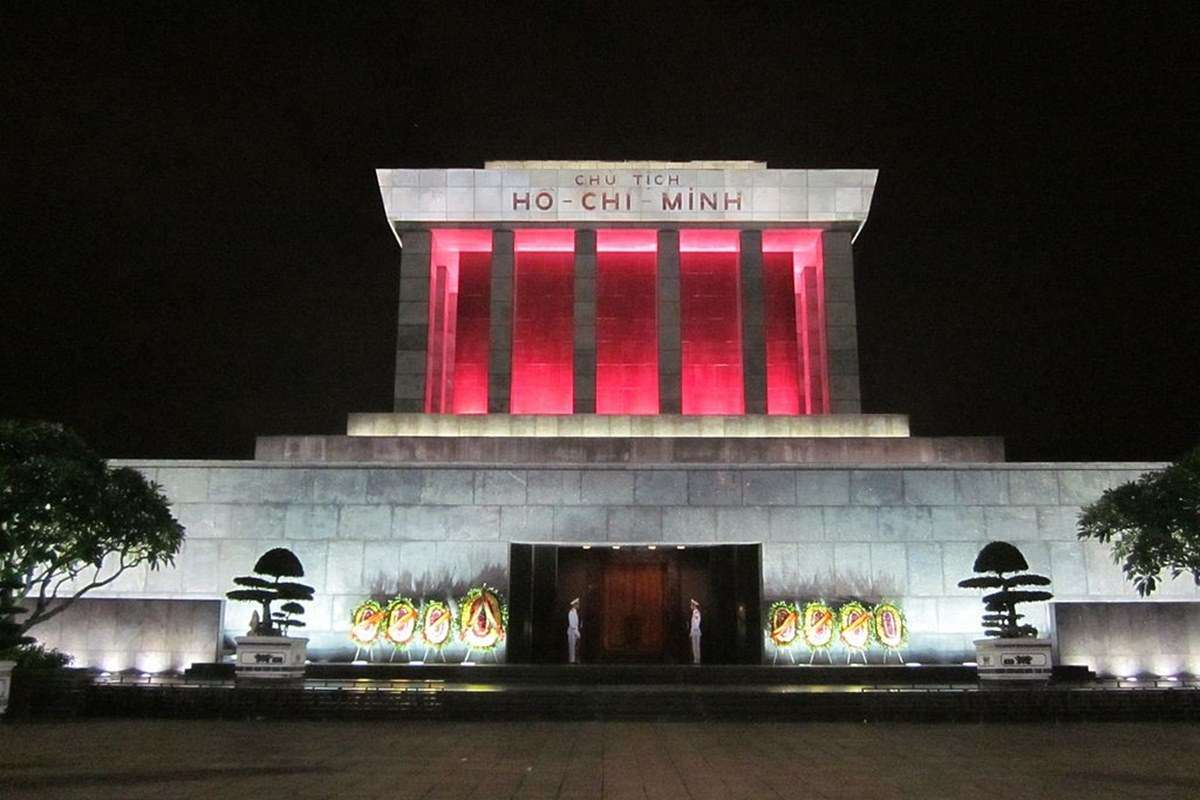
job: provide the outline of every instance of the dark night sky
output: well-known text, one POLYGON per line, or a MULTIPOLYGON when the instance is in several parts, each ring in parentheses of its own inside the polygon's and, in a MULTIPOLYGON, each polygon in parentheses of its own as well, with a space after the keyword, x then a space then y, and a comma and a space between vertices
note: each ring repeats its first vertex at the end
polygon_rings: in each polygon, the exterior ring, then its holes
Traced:
POLYGON ((561 8, 536 18, 443 16, 414 7, 370 16, 300 4, 262 9, 206 3, 188 13, 124 4, 78 14, 75 4, 7 4, 0 14, 4 121, 0 122, 3 300, 0 322, 0 415, 63 420, 111 457, 248 457, 256 434, 343 432, 346 412, 390 409, 398 250, 385 222, 373 168, 475 166, 490 158, 759 159, 778 167, 879 167, 881 171, 871 215, 856 252, 864 410, 910 413, 916 434, 1002 434, 1012 460, 1171 459, 1200 440, 1200 295, 1196 290, 1195 108, 1184 92, 1197 67, 1182 4, 1116 14, 1084 4, 1053 17, 1017 15, 1006 3, 989 19, 955 5, 894 16, 693 12, 640 20, 630 7, 561 8))

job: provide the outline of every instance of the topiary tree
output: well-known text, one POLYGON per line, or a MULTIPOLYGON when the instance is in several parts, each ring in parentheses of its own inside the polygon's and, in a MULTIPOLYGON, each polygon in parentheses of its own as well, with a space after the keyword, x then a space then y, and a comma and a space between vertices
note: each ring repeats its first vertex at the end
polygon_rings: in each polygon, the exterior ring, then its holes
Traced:
POLYGON ((256 575, 234 578, 235 584, 247 588, 232 590, 226 594, 228 599, 260 603, 262 612, 255 633, 259 635, 287 635, 289 628, 303 627, 304 623, 295 617, 304 614, 304 608, 298 601, 312 600, 314 589, 304 584, 282 579, 304 577, 304 571, 301 563, 294 553, 285 548, 274 548, 263 554, 256 563, 253 570, 256 575), (277 601, 284 602, 279 611, 272 611, 271 604, 277 601))
POLYGON ((1097 501, 1084 507, 1078 521, 1078 537, 1111 545, 1113 557, 1140 595, 1147 596, 1156 590, 1165 571, 1173 578, 1187 573, 1200 585, 1200 446, 1165 469, 1148 473, 1135 480, 1105 491, 1097 501))
POLYGON ((957 585, 962 588, 1000 590, 983 596, 985 612, 982 618, 986 636, 1006 638, 1037 637, 1037 630, 1034 626, 1020 623, 1025 615, 1017 613, 1016 606, 1021 603, 1045 601, 1054 597, 1049 591, 1018 589, 1023 586, 1048 586, 1051 580, 1044 576, 1028 573, 1028 564, 1018 548, 1006 542, 996 541, 988 544, 980 551, 973 565, 973 572, 989 574, 962 580, 957 585))

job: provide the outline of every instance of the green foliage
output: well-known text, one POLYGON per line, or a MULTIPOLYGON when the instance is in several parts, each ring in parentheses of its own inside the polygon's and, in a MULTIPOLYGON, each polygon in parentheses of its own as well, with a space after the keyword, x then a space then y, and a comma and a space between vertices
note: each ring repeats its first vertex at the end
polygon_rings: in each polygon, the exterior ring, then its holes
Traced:
POLYGON ((991 573, 962 580, 957 585, 962 588, 999 590, 982 596, 985 612, 981 620, 986 636, 1008 638, 1035 637, 1038 631, 1034 626, 1021 623, 1025 615, 1017 613, 1016 606, 1023 603, 1045 601, 1054 597, 1049 591, 1019 589, 1024 586, 1047 586, 1051 583, 1048 577, 1022 572, 1028 569, 1028 564, 1018 548, 1006 542, 995 541, 988 544, 979 552, 973 567, 974 571, 991 573), (1005 575, 1011 571, 1018 574, 1005 575))
POLYGON ((14 620, 16 616, 25 612, 25 608, 16 604, 14 594, 23 588, 23 583, 15 578, 0 578, 0 660, 15 660, 19 648, 33 643, 33 638, 23 635, 20 624, 14 620))
POLYGON ((1077 531, 1079 539, 1091 539, 1111 545, 1113 557, 1140 595, 1148 596, 1158 588, 1166 571, 1173 579, 1187 572, 1200 585, 1200 446, 1166 469, 1145 474, 1135 480, 1105 491, 1097 501, 1082 508, 1077 531))
POLYGON ((58 425, 0 420, 0 580, 6 588, 0 589, 0 638, 10 643, 32 627, 59 614, 85 593, 109 584, 129 570, 147 566, 152 570, 171 564, 182 543, 184 530, 171 514, 168 501, 156 485, 131 468, 111 468, 76 435, 58 425), (29 613, 19 622, 13 619, 22 597, 29 613))
POLYGON ((304 571, 301 563, 297 556, 286 548, 274 548, 261 555, 254 568, 254 573, 281 577, 304 577, 304 571))
POLYGON ((292 627, 304 627, 304 622, 296 618, 304 614, 304 607, 295 601, 308 601, 313 599, 313 587, 297 582, 281 580, 285 578, 304 577, 304 571, 301 563, 295 554, 285 548, 275 548, 263 554, 256 563, 254 569, 255 575, 235 578, 233 583, 247 588, 228 591, 226 597, 232 600, 260 603, 262 610, 260 621, 255 632, 260 635, 286 635, 292 627), (271 605, 275 602, 282 603, 279 611, 273 611, 271 605), (269 580, 256 575, 262 575, 274 579, 269 580))
POLYGON ((993 541, 988 544, 979 552, 973 566, 973 571, 979 573, 986 573, 993 572, 998 573, 1023 571, 1028 569, 1028 565, 1023 555, 1018 548, 1006 542, 1000 541, 993 541))
POLYGON ((43 671, 63 669, 69 665, 74 658, 70 655, 54 649, 48 649, 40 645, 29 644, 16 649, 12 660, 16 661, 16 671, 43 671))

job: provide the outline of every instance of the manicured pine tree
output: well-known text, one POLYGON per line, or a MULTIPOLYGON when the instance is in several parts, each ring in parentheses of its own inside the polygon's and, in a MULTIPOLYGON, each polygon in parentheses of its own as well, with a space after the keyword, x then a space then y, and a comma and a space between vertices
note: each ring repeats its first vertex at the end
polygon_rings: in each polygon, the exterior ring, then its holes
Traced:
POLYGON ((983 589, 999 589, 982 597, 986 612, 982 618, 986 636, 1006 638, 1036 637, 1038 631, 1034 626, 1020 623, 1025 615, 1017 613, 1016 606, 1022 603, 1050 600, 1054 595, 1048 591, 1020 589, 1025 586, 1046 586, 1050 584, 1050 578, 1028 572, 1028 564, 1018 548, 1006 542, 996 541, 988 544, 979 553, 973 565, 973 571, 984 575, 963 580, 958 583, 960 588, 983 589))

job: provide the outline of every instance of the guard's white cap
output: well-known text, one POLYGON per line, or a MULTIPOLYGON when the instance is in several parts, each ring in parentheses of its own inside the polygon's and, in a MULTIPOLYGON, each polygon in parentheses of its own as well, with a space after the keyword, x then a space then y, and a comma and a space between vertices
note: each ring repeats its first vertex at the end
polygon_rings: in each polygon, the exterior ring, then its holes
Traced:
POLYGON ((577 597, 570 601, 570 605, 577 605, 580 603, 580 599, 581 598, 577 597))

